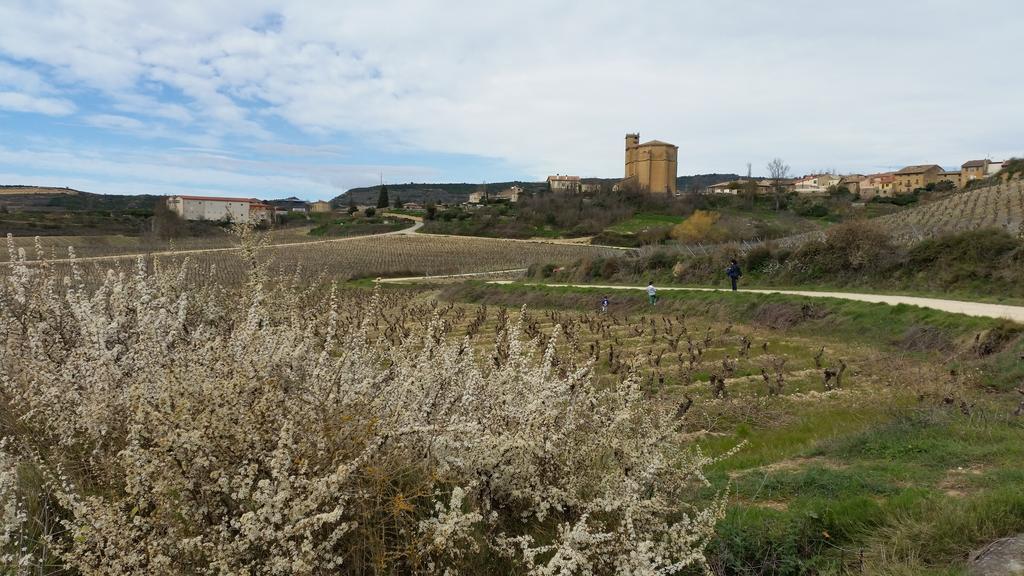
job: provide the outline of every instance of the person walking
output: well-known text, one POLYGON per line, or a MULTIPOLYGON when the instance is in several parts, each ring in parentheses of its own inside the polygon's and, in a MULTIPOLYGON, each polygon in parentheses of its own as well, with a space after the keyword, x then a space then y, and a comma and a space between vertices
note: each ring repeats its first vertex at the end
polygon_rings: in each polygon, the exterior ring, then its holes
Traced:
POLYGON ((732 291, 736 291, 738 279, 742 276, 742 272, 736 260, 732 259, 729 266, 727 267, 726 272, 731 281, 732 291))
POLYGON ((646 290, 649 298, 650 305, 654 305, 657 300, 657 291, 653 284, 652 280, 648 285, 646 290))
POLYGON ((601 302, 601 312, 603 313, 607 313, 609 305, 609 298, 606 296, 604 296, 601 302))

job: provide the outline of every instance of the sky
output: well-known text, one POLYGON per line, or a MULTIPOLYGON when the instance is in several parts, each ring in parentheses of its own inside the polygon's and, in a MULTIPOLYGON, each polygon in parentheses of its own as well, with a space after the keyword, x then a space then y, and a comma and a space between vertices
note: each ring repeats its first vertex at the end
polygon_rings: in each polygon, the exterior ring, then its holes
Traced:
POLYGON ((621 177, 625 132, 679 145, 679 175, 724 172, 763 174, 770 159, 781 157, 797 175, 821 171, 870 173, 929 162, 952 168, 969 159, 1024 156, 1024 75, 1019 74, 1024 5, 1020 0, 928 1, 679 0, 585 1, 270 0, 142 2, 131 0, 3 0, 0 4, 0 184, 65 186, 98 193, 200 194, 329 199, 352 187, 388 182, 489 182, 544 179, 548 174, 621 177))

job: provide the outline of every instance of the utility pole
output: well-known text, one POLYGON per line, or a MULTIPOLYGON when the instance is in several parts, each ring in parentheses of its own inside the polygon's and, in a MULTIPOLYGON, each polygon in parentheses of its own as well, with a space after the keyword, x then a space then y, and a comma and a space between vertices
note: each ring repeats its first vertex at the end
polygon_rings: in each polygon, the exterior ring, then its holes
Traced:
POLYGON ((747 179, 750 180, 752 176, 752 166, 750 162, 748 162, 747 165, 747 179))

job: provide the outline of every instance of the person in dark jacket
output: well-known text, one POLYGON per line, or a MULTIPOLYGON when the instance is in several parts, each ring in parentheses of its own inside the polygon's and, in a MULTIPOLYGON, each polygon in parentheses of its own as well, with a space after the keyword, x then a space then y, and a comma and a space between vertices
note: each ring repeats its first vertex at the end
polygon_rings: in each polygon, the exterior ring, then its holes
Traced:
POLYGON ((726 271, 727 276, 730 278, 733 292, 737 290, 737 285, 738 279, 742 276, 742 272, 736 260, 732 259, 726 271))

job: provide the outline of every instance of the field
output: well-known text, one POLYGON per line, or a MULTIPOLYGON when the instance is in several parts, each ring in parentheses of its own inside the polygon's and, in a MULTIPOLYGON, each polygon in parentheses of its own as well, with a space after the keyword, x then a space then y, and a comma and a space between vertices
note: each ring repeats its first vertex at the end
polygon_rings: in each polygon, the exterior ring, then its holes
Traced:
MULTIPOLYGON (((446 236, 442 237, 419 235, 388 235, 305 241, 300 243, 273 244, 268 236, 257 257, 280 277, 297 278, 303 281, 316 280, 346 280, 384 276, 453 274, 527 268, 534 264, 569 264, 585 256, 594 257, 613 254, 616 250, 585 245, 446 236)), ((186 271, 188 281, 210 279, 225 285, 237 285, 245 275, 247 265, 238 255, 239 249, 216 246, 161 253, 156 258, 163 265, 173 265, 188 260, 186 271)), ((91 283, 100 281, 109 267, 116 267, 125 270, 134 270, 139 257, 150 263, 154 260, 152 255, 132 255, 104 255, 89 259, 81 258, 79 264, 82 276, 91 283)), ((62 261, 55 265, 66 270, 69 263, 62 261)), ((28 249, 28 257, 34 257, 34 250, 28 249)), ((44 245, 44 255, 49 256, 49 252, 44 245)), ((136 247, 129 244, 128 252, 136 247)))
POLYGON ((1024 180, 1014 180, 992 186, 957 193, 947 198, 907 210, 898 214, 880 217, 876 221, 890 231, 895 239, 901 242, 912 243, 950 232, 961 232, 986 228, 1002 229, 1014 235, 1018 234, 1024 221, 1024 180))
MULTIPOLYGON (((62 259, 67 257, 69 247, 74 249, 76 256, 81 258, 104 257, 113 257, 161 252, 192 250, 225 249, 239 246, 238 238, 228 231, 219 227, 214 227, 208 235, 164 240, 135 235, 107 234, 82 236, 76 235, 64 235, 40 236, 39 244, 43 249, 45 256, 50 259, 62 259)), ((320 240, 320 238, 310 235, 311 226, 276 229, 267 233, 267 241, 271 244, 289 244, 320 240)), ((13 241, 15 247, 26 250, 30 258, 35 258, 35 237, 30 236, 14 236, 13 241)), ((10 261, 10 252, 5 248, 0 254, 0 262, 10 261)))
POLYGON ((107 245, 77 262, 31 262, 0 267, 0 438, 0 567, 13 567, 15 547, 39 573, 65 568, 135 574, 162 572, 167 564, 197 573, 214 565, 261 575, 274 565, 287 572, 322 573, 558 573, 569 557, 600 574, 701 574, 704 566, 715 575, 880 574, 962 574, 972 549, 1024 530, 1024 391, 1024 331, 1016 325, 907 307, 750 294, 668 294, 653 308, 639 295, 614 293, 609 313, 598 313, 599 290, 486 284, 475 281, 370 286, 359 279, 498 271, 606 258, 621 252, 588 245, 410 234, 283 243, 292 229, 261 237, 247 230, 227 240, 240 246, 201 247, 156 255, 108 254, 138 250, 139 244, 107 245))

